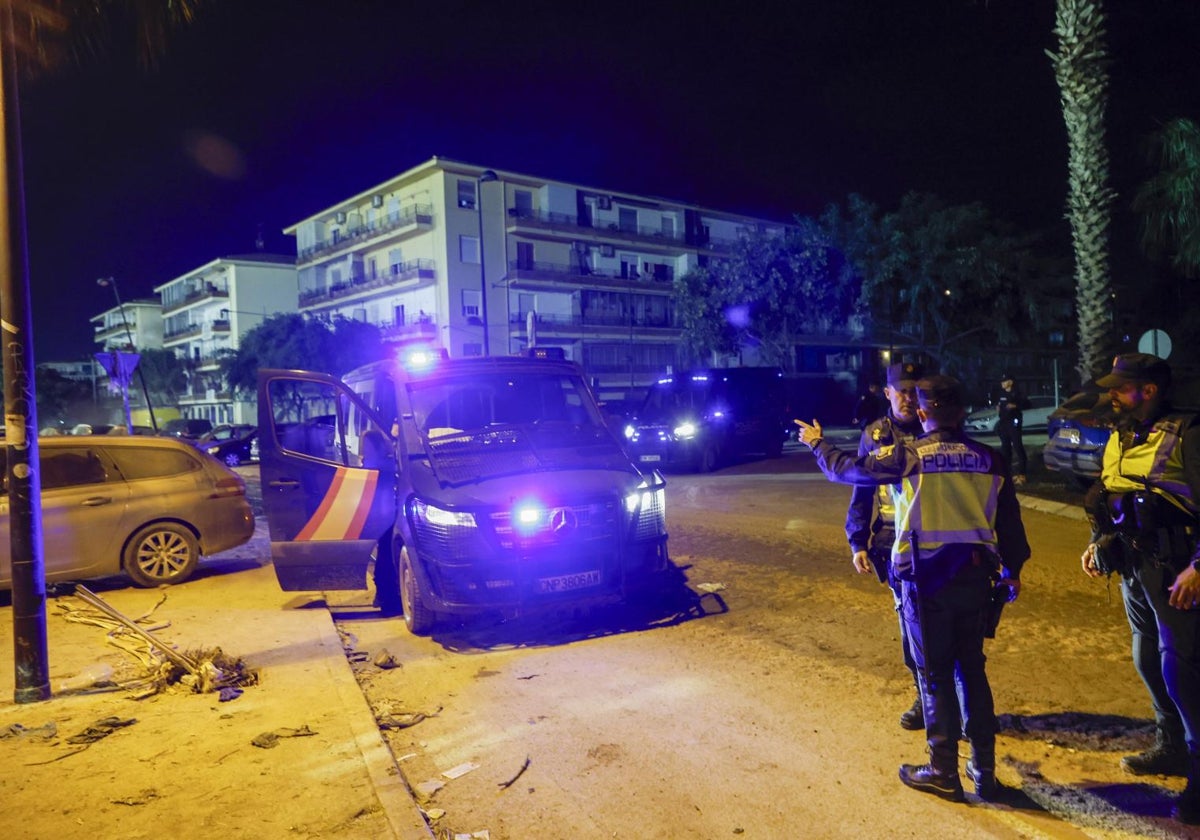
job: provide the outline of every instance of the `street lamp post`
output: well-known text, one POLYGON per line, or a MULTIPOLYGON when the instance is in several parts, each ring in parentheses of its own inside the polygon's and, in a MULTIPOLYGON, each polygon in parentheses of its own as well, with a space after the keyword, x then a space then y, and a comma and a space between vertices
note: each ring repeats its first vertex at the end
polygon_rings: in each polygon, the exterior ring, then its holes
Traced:
POLYGON ((482 172, 478 178, 477 201, 477 208, 479 224, 479 241, 480 279, 481 298, 480 313, 483 326, 483 355, 490 356, 490 339, 487 300, 488 296, 488 290, 486 280, 486 265, 484 255, 483 201, 482 184, 498 180, 497 173, 489 169, 482 172))
MULTIPOLYGON (((110 286, 113 291, 131 352, 136 349, 130 327, 126 318, 124 307, 120 297, 115 277, 97 278, 97 284, 101 286, 110 286)), ((155 433, 159 431, 142 369, 139 364, 137 371, 146 402, 150 421, 155 433)), ((128 432, 133 435, 132 424, 128 432)))

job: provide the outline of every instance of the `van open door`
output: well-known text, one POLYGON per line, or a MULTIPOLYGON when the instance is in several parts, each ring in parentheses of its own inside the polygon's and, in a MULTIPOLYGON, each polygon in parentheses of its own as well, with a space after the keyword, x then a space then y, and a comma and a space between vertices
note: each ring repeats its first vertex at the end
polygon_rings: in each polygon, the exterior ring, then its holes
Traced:
POLYGON ((316 591, 367 588, 366 573, 377 543, 395 522, 396 449, 394 441, 374 411, 338 379, 322 373, 263 369, 258 373, 258 402, 260 469, 263 503, 269 526, 272 559, 280 587, 286 591, 316 591))

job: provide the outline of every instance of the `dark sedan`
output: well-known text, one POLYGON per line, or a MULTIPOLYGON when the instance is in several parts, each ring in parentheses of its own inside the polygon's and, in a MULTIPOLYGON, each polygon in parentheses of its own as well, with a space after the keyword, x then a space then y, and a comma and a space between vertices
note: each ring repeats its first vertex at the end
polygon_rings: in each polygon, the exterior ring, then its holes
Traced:
POLYGON ((245 424, 227 424, 217 426, 194 442, 197 448, 207 453, 228 466, 234 466, 257 461, 258 451, 257 426, 245 424))

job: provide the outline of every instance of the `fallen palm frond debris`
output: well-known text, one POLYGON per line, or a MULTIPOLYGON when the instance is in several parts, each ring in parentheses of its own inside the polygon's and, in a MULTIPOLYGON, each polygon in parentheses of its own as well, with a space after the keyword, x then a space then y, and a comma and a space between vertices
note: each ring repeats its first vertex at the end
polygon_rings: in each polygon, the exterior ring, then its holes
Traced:
MULTIPOLYGON (((242 688, 258 684, 259 678, 257 670, 248 667, 241 658, 231 657, 218 648, 181 652, 175 646, 160 639, 142 625, 167 598, 165 593, 149 612, 136 620, 128 618, 85 587, 77 584, 74 589, 75 597, 87 604, 90 609, 80 609, 61 603, 57 604, 65 620, 99 626, 108 630, 107 642, 124 651, 139 662, 144 672, 141 677, 117 683, 120 687, 139 700, 161 692, 172 686, 181 685, 197 693, 219 692, 222 702, 239 696, 242 688)), ((170 624, 157 624, 153 629, 163 629, 170 624)))

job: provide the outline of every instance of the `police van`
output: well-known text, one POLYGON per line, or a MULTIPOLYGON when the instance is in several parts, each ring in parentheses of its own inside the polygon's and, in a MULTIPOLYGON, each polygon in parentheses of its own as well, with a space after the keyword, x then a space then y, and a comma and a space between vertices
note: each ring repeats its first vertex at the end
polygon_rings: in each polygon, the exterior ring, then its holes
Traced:
POLYGON ((624 429, 627 449, 638 463, 647 467, 680 468, 708 472, 736 457, 759 453, 771 458, 780 456, 791 423, 787 417, 782 370, 777 367, 742 367, 735 368, 682 371, 662 377, 651 386, 642 405, 624 429))
POLYGON ((366 589, 371 566, 380 605, 402 610, 408 630, 419 635, 429 634, 443 617, 490 613, 511 616, 534 609, 622 599, 632 591, 663 581, 669 568, 663 476, 637 468, 606 425, 579 366, 563 359, 559 348, 537 348, 524 356, 456 358, 430 352, 411 352, 355 370, 340 380, 323 373, 264 369, 258 375, 260 459, 263 498, 276 577, 284 591, 366 589))

